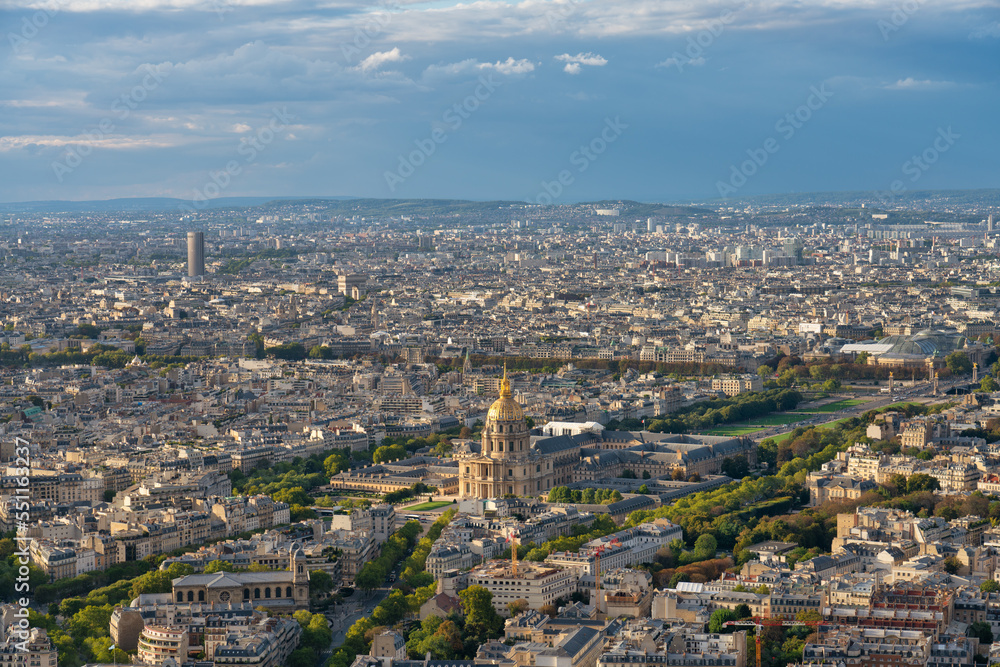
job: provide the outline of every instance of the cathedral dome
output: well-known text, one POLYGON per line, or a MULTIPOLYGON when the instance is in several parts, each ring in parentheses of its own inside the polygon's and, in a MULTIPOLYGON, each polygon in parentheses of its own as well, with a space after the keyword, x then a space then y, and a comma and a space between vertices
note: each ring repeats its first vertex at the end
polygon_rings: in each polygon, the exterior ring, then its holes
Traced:
POLYGON ((507 377, 505 368, 504 376, 501 380, 500 385, 500 397, 493 403, 488 412, 487 419, 488 422, 502 422, 519 421, 524 420, 524 413, 522 407, 513 399, 510 383, 507 377))

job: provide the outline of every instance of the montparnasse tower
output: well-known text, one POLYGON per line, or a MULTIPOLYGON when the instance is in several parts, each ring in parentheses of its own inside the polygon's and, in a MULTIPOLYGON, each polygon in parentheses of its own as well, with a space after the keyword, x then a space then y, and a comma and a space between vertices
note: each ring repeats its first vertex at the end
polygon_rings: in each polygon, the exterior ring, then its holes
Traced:
POLYGON ((530 436, 523 410, 513 396, 505 365, 503 377, 500 382, 499 398, 493 403, 488 412, 482 435, 483 439, 482 454, 494 459, 508 459, 521 458, 530 451, 530 436))

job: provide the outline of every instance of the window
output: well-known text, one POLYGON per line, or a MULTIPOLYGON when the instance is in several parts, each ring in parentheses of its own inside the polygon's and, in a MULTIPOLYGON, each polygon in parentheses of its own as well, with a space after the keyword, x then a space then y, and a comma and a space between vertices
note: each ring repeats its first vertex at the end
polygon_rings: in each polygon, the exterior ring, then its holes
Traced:
POLYGON ((265 591, 265 598, 270 599, 271 597, 271 588, 266 586, 265 591))
POLYGON ((255 588, 254 591, 254 597, 255 599, 259 599, 261 597, 261 593, 260 588, 255 588))
POLYGON ((178 603, 183 602, 183 592, 178 592, 177 595, 177 601, 178 603))
POLYGON ((286 587, 286 597, 290 598, 293 597, 292 594, 292 588, 293 587, 290 586, 286 587))
POLYGON ((250 589, 246 587, 243 591, 243 599, 245 600, 249 600, 250 598, 250 589))
POLYGON ((187 601, 190 602, 194 601, 194 595, 193 591, 189 590, 187 593, 187 601))
POLYGON ((204 590, 200 590, 198 593, 198 601, 200 602, 204 602, 205 600, 205 594, 204 590))
POLYGON ((275 592, 274 597, 276 598, 280 598, 281 596, 281 587, 279 586, 275 588, 275 592))

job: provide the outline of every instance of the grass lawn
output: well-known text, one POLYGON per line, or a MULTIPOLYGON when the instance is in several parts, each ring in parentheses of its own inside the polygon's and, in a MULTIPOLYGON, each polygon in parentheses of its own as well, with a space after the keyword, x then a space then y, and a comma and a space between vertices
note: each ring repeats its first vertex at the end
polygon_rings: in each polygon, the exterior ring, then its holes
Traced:
MULTIPOLYGON (((811 427, 819 430, 831 428, 838 424, 852 419, 852 417, 846 417, 827 423, 813 426, 811 427)), ((791 432, 769 438, 779 444, 790 438, 791 432)))
POLYGON ((427 502, 417 505, 401 508, 400 512, 417 511, 429 511, 452 505, 454 504, 449 501, 434 501, 430 502, 427 502))
POLYGON ((720 426, 703 432, 704 435, 723 436, 736 436, 752 434, 762 430, 762 427, 754 426, 739 426, 729 425, 727 426, 720 426))
POLYGON ((845 399, 814 408, 797 409, 793 412, 800 413, 832 413, 840 410, 865 404, 869 401, 858 399, 845 399))
POLYGON ((725 425, 720 425, 703 432, 707 435, 732 436, 745 435, 757 432, 768 426, 778 426, 797 423, 805 419, 805 415, 793 414, 771 414, 746 421, 725 425))
POLYGON ((881 412, 893 409, 901 408, 909 406, 917 406, 922 404, 914 402, 901 402, 897 403, 893 403, 889 405, 879 408, 879 412, 881 412))

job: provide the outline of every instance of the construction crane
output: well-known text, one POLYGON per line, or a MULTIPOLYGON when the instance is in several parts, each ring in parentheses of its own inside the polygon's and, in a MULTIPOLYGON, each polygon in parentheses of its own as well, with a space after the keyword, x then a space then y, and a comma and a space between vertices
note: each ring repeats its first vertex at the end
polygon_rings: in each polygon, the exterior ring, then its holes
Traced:
POLYGON ((825 623, 821 620, 812 620, 806 621, 778 618, 769 618, 757 616, 741 620, 724 622, 724 626, 751 626, 755 627, 756 660, 756 667, 763 667, 761 660, 761 636, 764 627, 775 627, 810 626, 818 629, 825 623))
POLYGON ((601 573, 600 566, 600 558, 602 553, 606 550, 615 547, 620 547, 621 544, 618 538, 614 538, 606 544, 602 544, 592 550, 595 555, 596 587, 596 595, 595 606, 598 613, 600 613, 600 577, 601 573))
POLYGON ((512 573, 514 577, 518 577, 518 568, 517 551, 518 547, 517 540, 518 535, 515 531, 511 531, 510 536, 511 541, 512 573))

